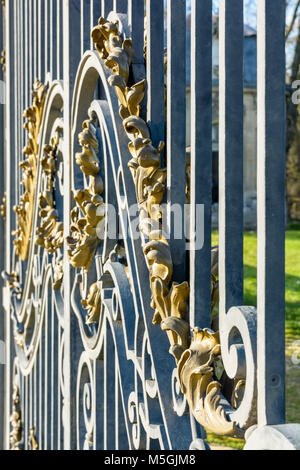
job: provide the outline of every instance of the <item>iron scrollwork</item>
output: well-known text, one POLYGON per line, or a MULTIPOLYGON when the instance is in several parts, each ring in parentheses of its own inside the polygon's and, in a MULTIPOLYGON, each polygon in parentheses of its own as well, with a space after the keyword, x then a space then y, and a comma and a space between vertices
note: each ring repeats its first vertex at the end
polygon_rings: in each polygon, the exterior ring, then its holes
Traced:
MULTIPOLYGON (((253 423, 254 417, 242 426, 230 417, 236 412, 233 405, 238 406, 242 400, 243 380, 239 380, 235 385, 233 396, 232 405, 224 405, 225 399, 222 393, 222 384, 216 379, 215 366, 216 360, 221 357, 221 350, 219 334, 206 329, 202 330, 195 328, 190 338, 190 327, 186 319, 188 309, 189 287, 188 281, 181 284, 172 282, 173 264, 169 245, 162 232, 160 223, 161 215, 160 205, 165 192, 166 169, 161 168, 160 155, 164 145, 162 141, 156 149, 152 144, 149 127, 140 116, 140 104, 144 96, 146 85, 145 80, 131 86, 128 85, 130 68, 134 54, 131 39, 123 39, 119 33, 118 24, 100 18, 97 26, 92 30, 92 38, 101 57, 112 73, 108 80, 109 84, 114 88, 119 101, 119 114, 123 121, 123 127, 129 139, 129 148, 132 158, 129 163, 135 185, 140 211, 140 229, 149 240, 144 247, 144 252, 148 265, 152 298, 151 305, 155 312, 153 322, 160 325, 163 330, 167 332, 170 344, 170 352, 176 359, 179 383, 193 414, 199 423, 214 433, 239 437, 243 435, 244 429, 253 423)), ((212 271, 212 310, 215 304, 218 286, 214 261, 212 271)))
MULTIPOLYGON (((44 445, 48 437, 42 434, 42 424, 46 419, 43 408, 38 405, 42 399, 44 383, 53 383, 57 402, 62 403, 56 419, 57 428, 63 425, 63 420, 58 417, 64 413, 64 385, 63 381, 64 341, 64 319, 62 313, 63 291, 58 292, 62 278, 59 274, 59 266, 63 244, 63 225, 60 212, 60 197, 57 192, 56 183, 61 184, 59 166, 63 164, 61 152, 62 127, 61 116, 63 105, 63 96, 61 84, 57 82, 52 83, 49 87, 36 80, 33 87, 33 105, 23 113, 27 120, 25 127, 28 135, 27 144, 24 150, 25 158, 21 163, 23 193, 20 198, 20 203, 15 209, 17 216, 17 228, 14 241, 15 247, 12 262, 12 269, 10 273, 4 272, 2 276, 10 289, 12 328, 16 353, 15 366, 18 372, 13 387, 13 398, 11 419, 10 448, 37 450, 44 445), (53 368, 58 372, 49 377, 44 355, 46 350, 50 349, 50 341, 59 354, 53 368), (30 400, 35 411, 33 417, 27 420, 26 407, 30 400), (39 442, 37 436, 43 438, 43 444, 39 442), (27 386, 30 382, 34 387, 27 386)), ((58 440, 60 446, 61 436, 49 437, 58 440)))

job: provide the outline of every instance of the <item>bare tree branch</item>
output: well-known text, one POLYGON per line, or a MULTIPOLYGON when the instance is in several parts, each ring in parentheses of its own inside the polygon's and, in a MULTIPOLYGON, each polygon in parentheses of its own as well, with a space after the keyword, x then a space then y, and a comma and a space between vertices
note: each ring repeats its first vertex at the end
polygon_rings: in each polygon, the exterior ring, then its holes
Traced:
POLYGON ((286 40, 287 40, 294 27, 296 19, 297 19, 297 15, 300 4, 300 0, 298 0, 294 10, 293 16, 290 24, 286 31, 286 40))

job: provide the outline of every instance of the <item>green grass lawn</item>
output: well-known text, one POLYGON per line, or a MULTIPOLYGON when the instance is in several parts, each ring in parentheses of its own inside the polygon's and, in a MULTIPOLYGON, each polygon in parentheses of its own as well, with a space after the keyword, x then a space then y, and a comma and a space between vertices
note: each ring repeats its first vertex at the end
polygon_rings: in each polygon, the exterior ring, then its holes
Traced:
MULTIPOLYGON (((298 366, 293 363, 292 358, 293 354, 299 358, 300 344, 300 225, 292 225, 286 232, 286 400, 287 422, 296 422, 300 423, 300 363, 298 366)), ((257 282, 256 278, 257 264, 256 254, 257 250, 257 237, 255 232, 246 232, 244 238, 244 304, 256 306, 256 298, 257 282)), ((208 434, 208 442, 238 449, 243 449, 244 442, 239 440, 225 438, 208 434)), ((218 245, 218 233, 214 231, 212 239, 213 246, 218 245)))

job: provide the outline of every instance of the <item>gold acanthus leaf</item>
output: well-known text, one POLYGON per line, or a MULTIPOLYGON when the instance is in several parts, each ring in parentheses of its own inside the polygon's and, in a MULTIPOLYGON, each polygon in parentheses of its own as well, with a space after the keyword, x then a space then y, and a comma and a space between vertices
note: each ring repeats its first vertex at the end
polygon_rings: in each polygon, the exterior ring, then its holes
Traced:
POLYGON ((29 450, 34 451, 35 451, 39 450, 39 446, 37 441, 36 438, 35 431, 35 427, 31 427, 29 431, 29 450))
MULTIPOLYGON (((139 117, 135 116, 131 116, 123 121, 123 126, 125 131, 130 139, 129 148, 132 158, 128 164, 132 174, 135 184, 137 200, 141 208, 145 208, 147 214, 151 215, 149 220, 158 221, 161 217, 160 205, 164 195, 166 178, 167 176, 166 169, 161 169, 161 159, 160 155, 164 147, 164 143, 161 141, 157 149, 153 145, 151 140, 148 125, 139 117)), ((145 219, 149 219, 145 213, 145 219)))
POLYGON ((118 30, 118 23, 111 23, 100 17, 98 26, 93 29, 92 34, 92 38, 100 55, 104 60, 105 65, 112 71, 113 75, 108 80, 109 84, 114 87, 120 104, 119 113, 123 120, 130 116, 140 116, 140 104, 144 98, 147 81, 143 80, 129 87, 128 86, 129 71, 134 53, 132 46, 132 41, 129 39, 122 40, 118 30))
POLYGON ((127 83, 129 75, 129 68, 131 64, 134 53, 132 46, 132 41, 129 39, 122 40, 118 28, 118 22, 114 23, 108 21, 101 17, 98 22, 98 25, 92 31, 92 38, 97 50, 104 61, 105 65, 112 70, 115 75, 119 75, 127 83))
POLYGON ((185 395, 189 404, 190 408, 198 422, 215 434, 219 434, 231 436, 240 436, 242 431, 237 428, 236 423, 228 421, 224 407, 220 402, 223 397, 221 393, 221 387, 220 383, 213 379, 214 373, 214 369, 213 365, 215 360, 221 353, 220 341, 218 333, 214 333, 206 329, 202 330, 196 328, 193 333, 193 338, 189 348, 182 355, 178 364, 178 375, 182 391, 185 395))
MULTIPOLYGON (((140 83, 128 88, 129 68, 131 64, 133 53, 131 48, 126 60, 126 54, 121 50, 124 45, 118 32, 117 23, 111 23, 100 17, 99 24, 91 33, 101 58, 114 74, 109 80, 110 85, 115 88, 120 107, 120 115, 123 120, 123 127, 129 139, 129 148, 132 158, 128 164, 135 184, 137 199, 140 209, 140 229, 146 233, 150 240, 143 249, 148 263, 152 296, 152 307, 155 311, 153 322, 161 325, 162 329, 167 332, 171 346, 169 351, 175 358, 178 365, 178 375, 182 390, 197 421, 207 429, 218 434, 240 436, 242 432, 236 424, 228 420, 226 411, 222 403, 221 384, 214 379, 214 359, 221 354, 218 333, 195 329, 193 339, 189 338, 189 325, 185 318, 188 310, 189 286, 187 282, 180 284, 172 283, 173 265, 169 244, 163 237, 161 228, 156 226, 161 217, 160 205, 165 192, 166 170, 161 168, 160 155, 164 145, 160 143, 157 149, 152 144, 149 127, 145 121, 139 117, 139 106, 129 105, 130 89, 133 96, 135 91, 139 89, 137 104, 142 101, 145 86, 140 83), (117 57, 119 53, 122 57, 122 67, 116 66, 117 61, 111 60, 110 56, 117 57)), ((218 297, 217 269, 214 264, 215 257, 213 253, 212 261, 211 304, 213 309, 218 297)), ((190 166, 187 171, 187 179, 186 198, 190 200, 190 166)))
POLYGON ((76 203, 76 207, 71 211, 71 225, 70 227, 71 235, 66 239, 69 246, 68 255, 70 264, 74 267, 79 268, 83 268, 86 273, 90 270, 93 257, 100 242, 100 233, 105 216, 105 205, 101 195, 104 189, 103 181, 100 175, 100 163, 98 159, 99 147, 98 141, 96 135, 96 116, 93 112, 91 118, 83 123, 83 131, 79 136, 79 141, 82 148, 82 152, 76 154, 75 159, 84 174, 89 177, 89 187, 83 190, 79 190, 74 193, 74 199, 76 203))
POLYGON ((89 292, 86 299, 82 300, 81 302, 84 309, 87 310, 86 324, 88 325, 98 323, 100 315, 101 309, 101 292, 97 282, 90 286, 89 292))
POLYGON ((5 222, 6 220, 6 195, 4 195, 2 199, 3 204, 0 207, 0 214, 3 218, 5 222))
POLYGON ((46 187, 39 198, 39 214, 41 218, 41 224, 37 231, 35 242, 38 246, 45 248, 49 254, 53 254, 57 250, 63 246, 63 223, 59 219, 59 215, 55 205, 55 197, 54 193, 55 185, 54 178, 56 157, 60 136, 59 130, 57 131, 51 140, 51 144, 44 147, 44 156, 41 161, 42 169, 46 179, 46 187))
POLYGON ((87 176, 94 176, 98 174, 100 169, 100 163, 98 159, 99 148, 99 144, 96 135, 96 130, 93 119, 88 120, 84 121, 82 126, 83 130, 78 137, 79 143, 82 148, 81 152, 76 154, 75 157, 76 164, 80 166, 81 171, 87 176))
POLYGON ((2 71, 5 72, 6 70, 6 52, 4 49, 1 53, 0 63, 2 66, 2 71))
POLYGON ((54 276, 53 289, 55 290, 59 290, 61 287, 63 281, 64 273, 64 269, 63 260, 59 260, 61 261, 57 261, 54 266, 54 276))
POLYGON ((19 387, 15 384, 13 388, 12 403, 12 413, 10 417, 10 422, 12 429, 9 436, 10 448, 12 450, 22 450, 21 446, 22 436, 22 422, 21 413, 20 396, 19 387))
POLYGON ((17 215, 17 227, 13 234, 15 237, 14 244, 16 247, 16 253, 23 261, 27 261, 29 247, 31 236, 34 203, 37 175, 38 151, 39 153, 38 139, 42 118, 47 90, 48 87, 37 80, 34 83, 32 92, 33 100, 32 105, 24 112, 24 116, 28 121, 23 125, 28 134, 28 139, 27 144, 23 151, 25 158, 20 164, 22 171, 22 185, 24 189, 23 193, 20 199, 20 203, 14 209, 17 215))
POLYGON ((131 87, 127 87, 124 80, 121 76, 117 75, 112 75, 108 80, 109 84, 114 87, 120 104, 119 112, 120 116, 123 120, 131 116, 140 116, 140 104, 143 99, 145 94, 146 82, 144 79, 131 87))

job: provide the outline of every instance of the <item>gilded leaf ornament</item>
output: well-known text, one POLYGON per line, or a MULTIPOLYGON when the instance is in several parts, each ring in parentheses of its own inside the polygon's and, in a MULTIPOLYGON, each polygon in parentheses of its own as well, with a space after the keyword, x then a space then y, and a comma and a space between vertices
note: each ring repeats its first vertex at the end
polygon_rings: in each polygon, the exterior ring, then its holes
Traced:
POLYGON ((11 290, 16 294, 18 299, 20 299, 22 295, 22 289, 20 283, 18 274, 14 271, 10 273, 8 273, 4 271, 2 274, 3 279, 5 280, 11 290))
POLYGON ((238 435, 238 430, 236 424, 232 422, 227 421, 224 409, 220 402, 222 396, 220 392, 221 387, 220 383, 213 379, 214 375, 214 369, 213 365, 215 360, 221 353, 219 334, 213 333, 207 329, 201 330, 196 328, 193 333, 193 337, 190 345, 188 349, 184 351, 178 363, 178 375, 181 387, 183 392, 186 396, 190 407, 194 412, 195 417, 200 423, 204 418, 204 422, 201 423, 212 432, 219 434, 222 428, 222 435, 238 435))
POLYGON ((86 299, 83 299, 81 302, 83 307, 87 312, 86 323, 87 325, 94 324, 98 323, 100 315, 101 309, 101 291, 97 283, 95 283, 90 286, 89 292, 86 299))
POLYGON ((1 53, 1 56, 0 63, 2 66, 2 71, 5 72, 6 70, 6 52, 4 49, 1 53))
POLYGON ((6 195, 4 195, 2 199, 2 203, 3 203, 0 207, 0 213, 4 220, 5 222, 6 220, 6 195))
POLYGON ((46 177, 46 188, 39 197, 39 203, 40 215, 42 223, 40 227, 37 229, 36 244, 46 249, 51 255, 59 248, 63 247, 63 223, 59 221, 59 214, 55 207, 54 184, 54 178, 56 157, 56 153, 59 141, 59 133, 58 130, 51 141, 51 145, 44 146, 44 156, 41 161, 42 169, 43 172, 46 177))
POLYGON ((37 441, 36 438, 35 431, 35 427, 31 427, 29 431, 29 450, 35 451, 39 450, 39 446, 37 441))
MULTIPOLYGON (((59 219, 59 214, 56 208, 55 195, 55 179, 56 157, 57 152, 61 135, 61 129, 57 129, 53 137, 52 137, 50 145, 46 145, 44 148, 44 154, 41 161, 42 172, 45 178, 45 186, 39 197, 39 212, 41 223, 36 232, 35 243, 47 250, 49 254, 53 254, 58 250, 63 247, 64 237, 63 233, 64 229, 63 224, 59 219)), ((61 261, 57 261, 54 267, 54 281, 53 286, 54 290, 58 290, 61 286, 63 278, 63 272, 61 268, 61 261)))
POLYGON ((12 413, 10 417, 10 422, 12 429, 9 436, 10 446, 10 450, 22 450, 21 444, 22 438, 22 424, 21 411, 20 398, 19 387, 16 385, 14 385, 12 399, 13 402, 12 407, 12 413))
POLYGON ((96 116, 93 112, 91 118, 83 123, 82 127, 83 129, 79 136, 79 142, 82 148, 81 152, 76 154, 75 159, 81 170, 85 175, 89 177, 89 188, 76 191, 74 195, 76 206, 71 212, 71 224, 70 228, 71 234, 67 240, 69 246, 68 255, 70 264, 74 267, 79 268, 83 268, 86 273, 89 272, 93 257, 100 242, 98 229, 101 230, 101 224, 104 220, 105 214, 105 205, 102 196, 104 187, 102 178, 100 175, 100 165, 98 157, 99 150, 99 146, 96 134, 96 116))
MULTIPOLYGON (((243 434, 236 424, 228 419, 228 409, 235 410, 228 404, 225 410, 221 383, 215 379, 214 363, 221 353, 219 335, 209 330, 194 329, 190 338, 190 327, 186 319, 188 310, 189 288, 188 281, 181 284, 172 282, 173 270, 173 262, 169 245, 162 232, 161 223, 161 204, 166 188, 166 169, 161 168, 161 152, 164 146, 162 141, 156 149, 152 142, 149 128, 146 122, 141 118, 139 105, 144 96, 146 85, 145 80, 128 88, 129 71, 133 56, 131 39, 122 40, 117 24, 100 18, 98 24, 92 31, 92 37, 101 58, 112 73, 108 80, 109 84, 114 88, 119 101, 119 114, 123 121, 123 127, 129 139, 129 150, 132 157, 128 164, 134 181, 140 212, 140 230, 149 238, 143 249, 148 265, 152 298, 151 305, 154 310, 153 323, 158 324, 167 332, 170 344, 170 352, 176 360, 180 386, 197 421, 207 429, 217 434, 239 436, 243 434)), ((215 306, 218 296, 218 251, 214 248, 212 255, 211 308, 215 306)), ((189 181, 190 177, 190 166, 188 161, 186 197, 190 199, 189 181)), ((237 401, 242 385, 236 392, 237 401)))
POLYGON ((63 264, 63 259, 62 259, 58 261, 57 261, 54 266, 54 276, 53 289, 55 290, 59 290, 62 284, 64 275, 63 264))
POLYGON ((22 180, 21 184, 23 188, 23 193, 21 196, 19 205, 15 206, 14 210, 17 215, 17 229, 12 233, 15 237, 14 244, 16 248, 16 253, 22 261, 26 261, 28 256, 29 247, 31 236, 35 192, 37 175, 38 156, 39 148, 38 139, 47 90, 48 86, 36 80, 33 86, 32 97, 33 95, 32 105, 23 113, 27 121, 24 125, 28 135, 28 139, 27 144, 23 151, 25 156, 24 160, 19 164, 22 171, 22 180))

